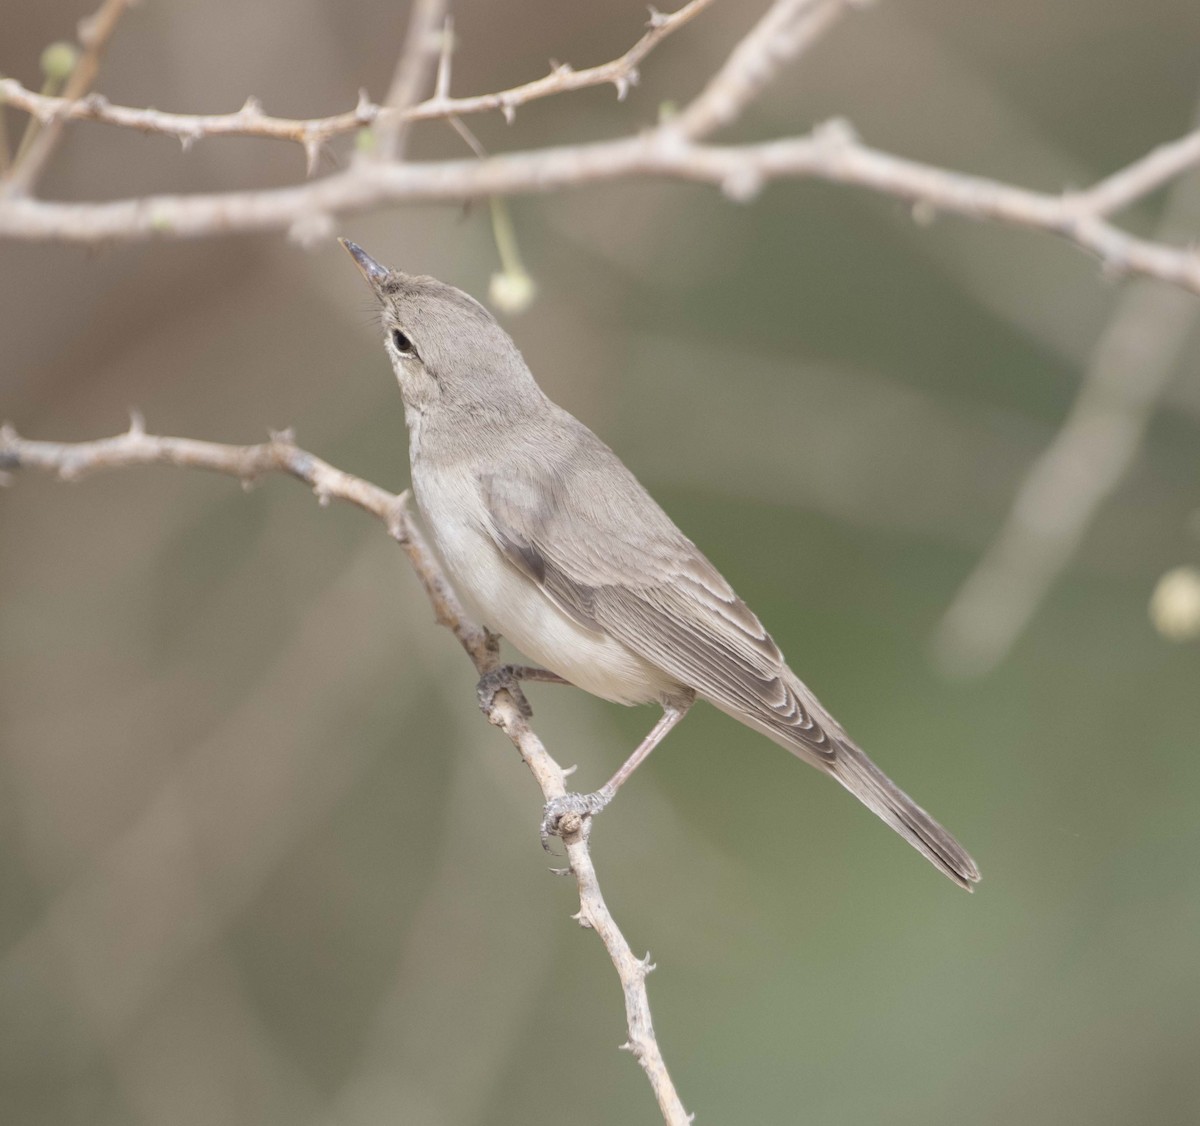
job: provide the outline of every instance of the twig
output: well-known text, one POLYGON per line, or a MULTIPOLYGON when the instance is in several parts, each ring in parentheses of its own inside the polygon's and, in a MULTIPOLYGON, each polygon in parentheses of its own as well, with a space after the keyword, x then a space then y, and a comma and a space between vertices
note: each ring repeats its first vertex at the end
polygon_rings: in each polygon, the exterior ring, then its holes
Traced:
POLYGON ((0 200, 0 237, 92 243, 153 237, 196 238, 237 232, 286 229, 313 214, 352 214, 385 204, 473 200, 491 195, 543 192, 640 176, 680 179, 716 184, 735 200, 748 200, 773 179, 818 179, 860 187, 920 205, 923 209, 1055 234, 1095 254, 1110 275, 1132 274, 1153 277, 1200 294, 1200 257, 1190 248, 1170 246, 1126 233, 1080 201, 1079 193, 1063 195, 1035 191, 908 160, 865 146, 839 121, 796 139, 729 147, 693 144, 665 127, 628 139, 493 156, 485 160, 392 164, 365 162, 343 172, 299 186, 258 191, 144 197, 101 203, 60 203, 23 198, 0 200))
POLYGON ((91 121, 175 138, 187 145, 208 137, 237 136, 285 140, 307 146, 326 142, 393 116, 411 122, 499 111, 510 121, 518 108, 543 98, 612 83, 621 97, 637 80, 637 66, 658 44, 712 4, 714 0, 693 0, 674 13, 653 17, 650 30, 620 58, 578 71, 565 64, 554 67, 548 76, 503 91, 462 98, 449 98, 446 90, 435 90, 434 97, 401 111, 373 102, 364 93, 353 110, 316 119, 289 119, 265 115, 258 100, 250 97, 240 111, 219 115, 182 114, 113 105, 100 94, 92 94, 78 100, 45 96, 28 89, 14 78, 0 79, 0 100, 44 120, 91 121))
MULTIPOLYGON (((1076 398, 1063 425, 1021 483, 1006 521, 954 598, 938 626, 934 639, 935 660, 948 674, 962 677, 985 674, 1004 659, 1080 546, 1099 509, 1133 465, 1158 402, 1179 365, 1180 357, 1200 314, 1196 301, 1188 294, 1140 279, 1131 282, 1097 343, 1076 398)), ((1135 186, 1144 192, 1178 169, 1187 149, 1193 145, 1167 146, 1084 194, 1097 206, 1115 208, 1132 199, 1135 186)), ((1200 180, 1194 177, 1175 187, 1158 234, 1162 239, 1188 234, 1200 221, 1200 180)))
POLYGON ((438 25, 443 22, 446 0, 414 0, 403 49, 383 104, 396 112, 380 121, 375 128, 375 155, 384 160, 403 160, 409 123, 403 113, 420 101, 422 92, 428 85, 434 66, 442 52, 438 37, 438 25))
POLYGON ((862 5, 862 0, 777 0, 733 50, 726 61, 701 92, 673 122, 689 139, 699 139, 735 121, 776 75, 781 67, 803 53, 809 46, 826 33, 849 8, 862 5))
MULTIPOLYGON (((338 469, 296 446, 290 432, 273 434, 269 442, 247 447, 146 434, 140 417, 135 416, 126 434, 81 444, 24 440, 9 426, 0 427, 0 473, 32 469, 52 473, 64 480, 76 480, 90 473, 139 465, 163 464, 214 471, 251 482, 268 473, 286 473, 308 484, 323 505, 334 499, 350 502, 380 519, 405 552, 435 612, 437 622, 452 632, 481 676, 499 664, 497 639, 467 615, 408 509, 408 492, 396 495, 338 469)), ((629 1048, 644 1068, 667 1126, 683 1126, 690 1121, 671 1080, 654 1034, 645 982, 650 963, 636 958, 605 904, 590 855, 586 821, 564 826, 564 843, 580 897, 579 922, 598 933, 618 973, 625 999, 629 1048)), ((486 714, 489 722, 501 728, 516 747, 548 802, 566 793, 565 776, 506 690, 498 691, 486 714)))
MULTIPOLYGON (((120 18, 135 0, 103 0, 97 11, 79 24, 79 38, 83 50, 63 90, 62 100, 70 102, 78 100, 90 89, 98 72, 105 48, 120 18)), ((20 196, 28 192, 36 182, 59 142, 64 125, 62 120, 52 118, 47 122, 0 186, 0 195, 20 196)))

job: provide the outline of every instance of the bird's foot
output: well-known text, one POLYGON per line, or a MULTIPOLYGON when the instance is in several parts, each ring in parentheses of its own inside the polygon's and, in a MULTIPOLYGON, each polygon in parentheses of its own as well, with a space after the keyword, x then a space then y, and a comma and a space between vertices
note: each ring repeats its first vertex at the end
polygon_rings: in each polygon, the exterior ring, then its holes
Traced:
POLYGON ((549 841, 552 836, 567 837, 583 831, 588 819, 603 810, 612 800, 612 793, 605 789, 589 794, 569 792, 546 803, 540 829, 540 834, 543 848, 549 851, 549 841))
POLYGON ((508 692, 521 715, 527 719, 532 717, 533 711, 520 686, 516 668, 511 665, 502 665, 483 675, 478 682, 476 690, 479 705, 484 714, 491 720, 496 695, 501 691, 508 692))

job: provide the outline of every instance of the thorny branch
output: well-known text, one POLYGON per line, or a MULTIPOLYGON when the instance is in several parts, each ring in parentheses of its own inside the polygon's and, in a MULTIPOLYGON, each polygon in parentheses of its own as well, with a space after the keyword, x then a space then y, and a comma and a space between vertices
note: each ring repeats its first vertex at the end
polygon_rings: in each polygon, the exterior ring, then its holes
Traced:
MULTIPOLYGON (((638 65, 657 45, 712 4, 714 0, 692 0, 673 14, 654 13, 648 31, 625 54, 610 62, 576 71, 568 64, 556 64, 546 76, 503 91, 453 99, 440 87, 430 99, 402 108, 375 103, 363 92, 353 110, 317 119, 288 119, 266 115, 256 97, 247 99, 242 108, 229 114, 199 115, 113 105, 103 95, 91 94, 77 100, 35 93, 13 78, 0 78, 0 104, 6 103, 44 121, 91 121, 175 138, 187 147, 204 138, 227 136, 255 137, 291 141, 301 145, 315 157, 318 148, 334 138, 391 119, 413 122, 459 117, 498 111, 511 123, 518 108, 552 96, 612 83, 621 100, 638 80, 638 65)), ((310 158, 309 171, 315 169, 315 159, 310 158)))
MULTIPOLYGON (((1110 218, 1200 163, 1200 129, 1157 149, 1087 189, 1057 193, 1036 191, 907 159, 869 147, 843 122, 831 122, 799 137, 758 144, 718 146, 701 139, 738 118, 785 62, 803 52, 860 0, 775 0, 692 103, 648 131, 614 140, 497 155, 481 161, 400 162, 357 158, 348 169, 299 185, 277 189, 154 196, 90 203, 50 202, 20 196, 0 200, 0 237, 92 243, 153 237, 192 238, 255 230, 284 229, 303 242, 317 241, 331 231, 333 217, 389 205, 435 201, 458 202, 495 195, 542 192, 635 177, 655 177, 712 183, 736 201, 749 201, 770 181, 818 179, 862 188, 910 202, 919 218, 942 213, 1052 233, 1096 255, 1108 274, 1149 276, 1200 294, 1200 257, 1191 247, 1136 237, 1114 224, 1110 218)), ((383 120, 389 112, 405 122, 498 109, 510 118, 516 107, 534 99, 611 81, 622 94, 636 78, 636 66, 661 40, 698 14, 712 0, 694 0, 670 15, 653 14, 648 32, 620 60, 581 72, 558 66, 549 76, 507 91, 465 99, 448 98, 441 83, 430 100, 390 111, 363 98, 356 109, 330 118, 296 121, 267 117, 253 99, 235 114, 213 117, 167 114, 112 106, 97 97, 80 101, 44 99, 8 79, 0 87, 9 103, 61 123, 85 118, 177 136, 186 143, 207 136, 242 134, 285 138, 303 144, 312 171, 322 143, 334 135, 383 120)))
MULTIPOLYGON (((134 415, 128 432, 111 438, 74 444, 23 440, 11 426, 0 427, 0 484, 12 472, 37 469, 71 482, 95 472, 140 465, 161 464, 214 471, 251 483, 270 473, 284 473, 307 483, 323 506, 333 499, 349 502, 377 517, 404 551, 434 609, 436 621, 451 631, 481 676, 499 666, 497 638, 467 615, 410 511, 408 491, 397 495, 337 468, 296 446, 291 432, 274 433, 266 444, 242 446, 147 434, 140 416, 134 415)), ((667 1126, 684 1126, 691 1121, 677 1093, 656 1040, 644 980, 654 965, 636 957, 606 906, 590 854, 587 820, 565 817, 561 830, 571 871, 581 899, 577 921, 598 933, 617 971, 625 998, 628 1040, 625 1046, 645 1070, 667 1126)), ((500 728, 514 744, 548 802, 566 793, 565 773, 544 746, 508 690, 497 691, 485 714, 489 722, 500 728)))

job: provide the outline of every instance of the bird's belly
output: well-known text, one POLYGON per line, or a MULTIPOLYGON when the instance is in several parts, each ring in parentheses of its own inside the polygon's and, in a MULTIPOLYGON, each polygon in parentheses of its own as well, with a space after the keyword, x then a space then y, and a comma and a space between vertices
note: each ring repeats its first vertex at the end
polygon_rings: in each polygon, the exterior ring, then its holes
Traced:
POLYGON ((455 588, 487 626, 500 633, 524 655, 581 688, 603 698, 625 704, 646 703, 679 694, 679 684, 612 637, 585 628, 557 606, 533 581, 509 563, 486 533, 467 517, 465 504, 442 504, 425 489, 417 488, 418 500, 455 588))

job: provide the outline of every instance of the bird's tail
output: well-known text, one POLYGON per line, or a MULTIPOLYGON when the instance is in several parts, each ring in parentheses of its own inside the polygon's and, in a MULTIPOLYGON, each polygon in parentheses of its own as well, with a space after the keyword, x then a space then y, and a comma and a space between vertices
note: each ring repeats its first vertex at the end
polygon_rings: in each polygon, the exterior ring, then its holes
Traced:
POLYGON ((834 778, 928 859, 949 878, 968 891, 973 891, 972 885, 980 879, 980 873, 974 862, 954 837, 893 783, 854 743, 840 740, 834 763, 827 768, 834 778))

